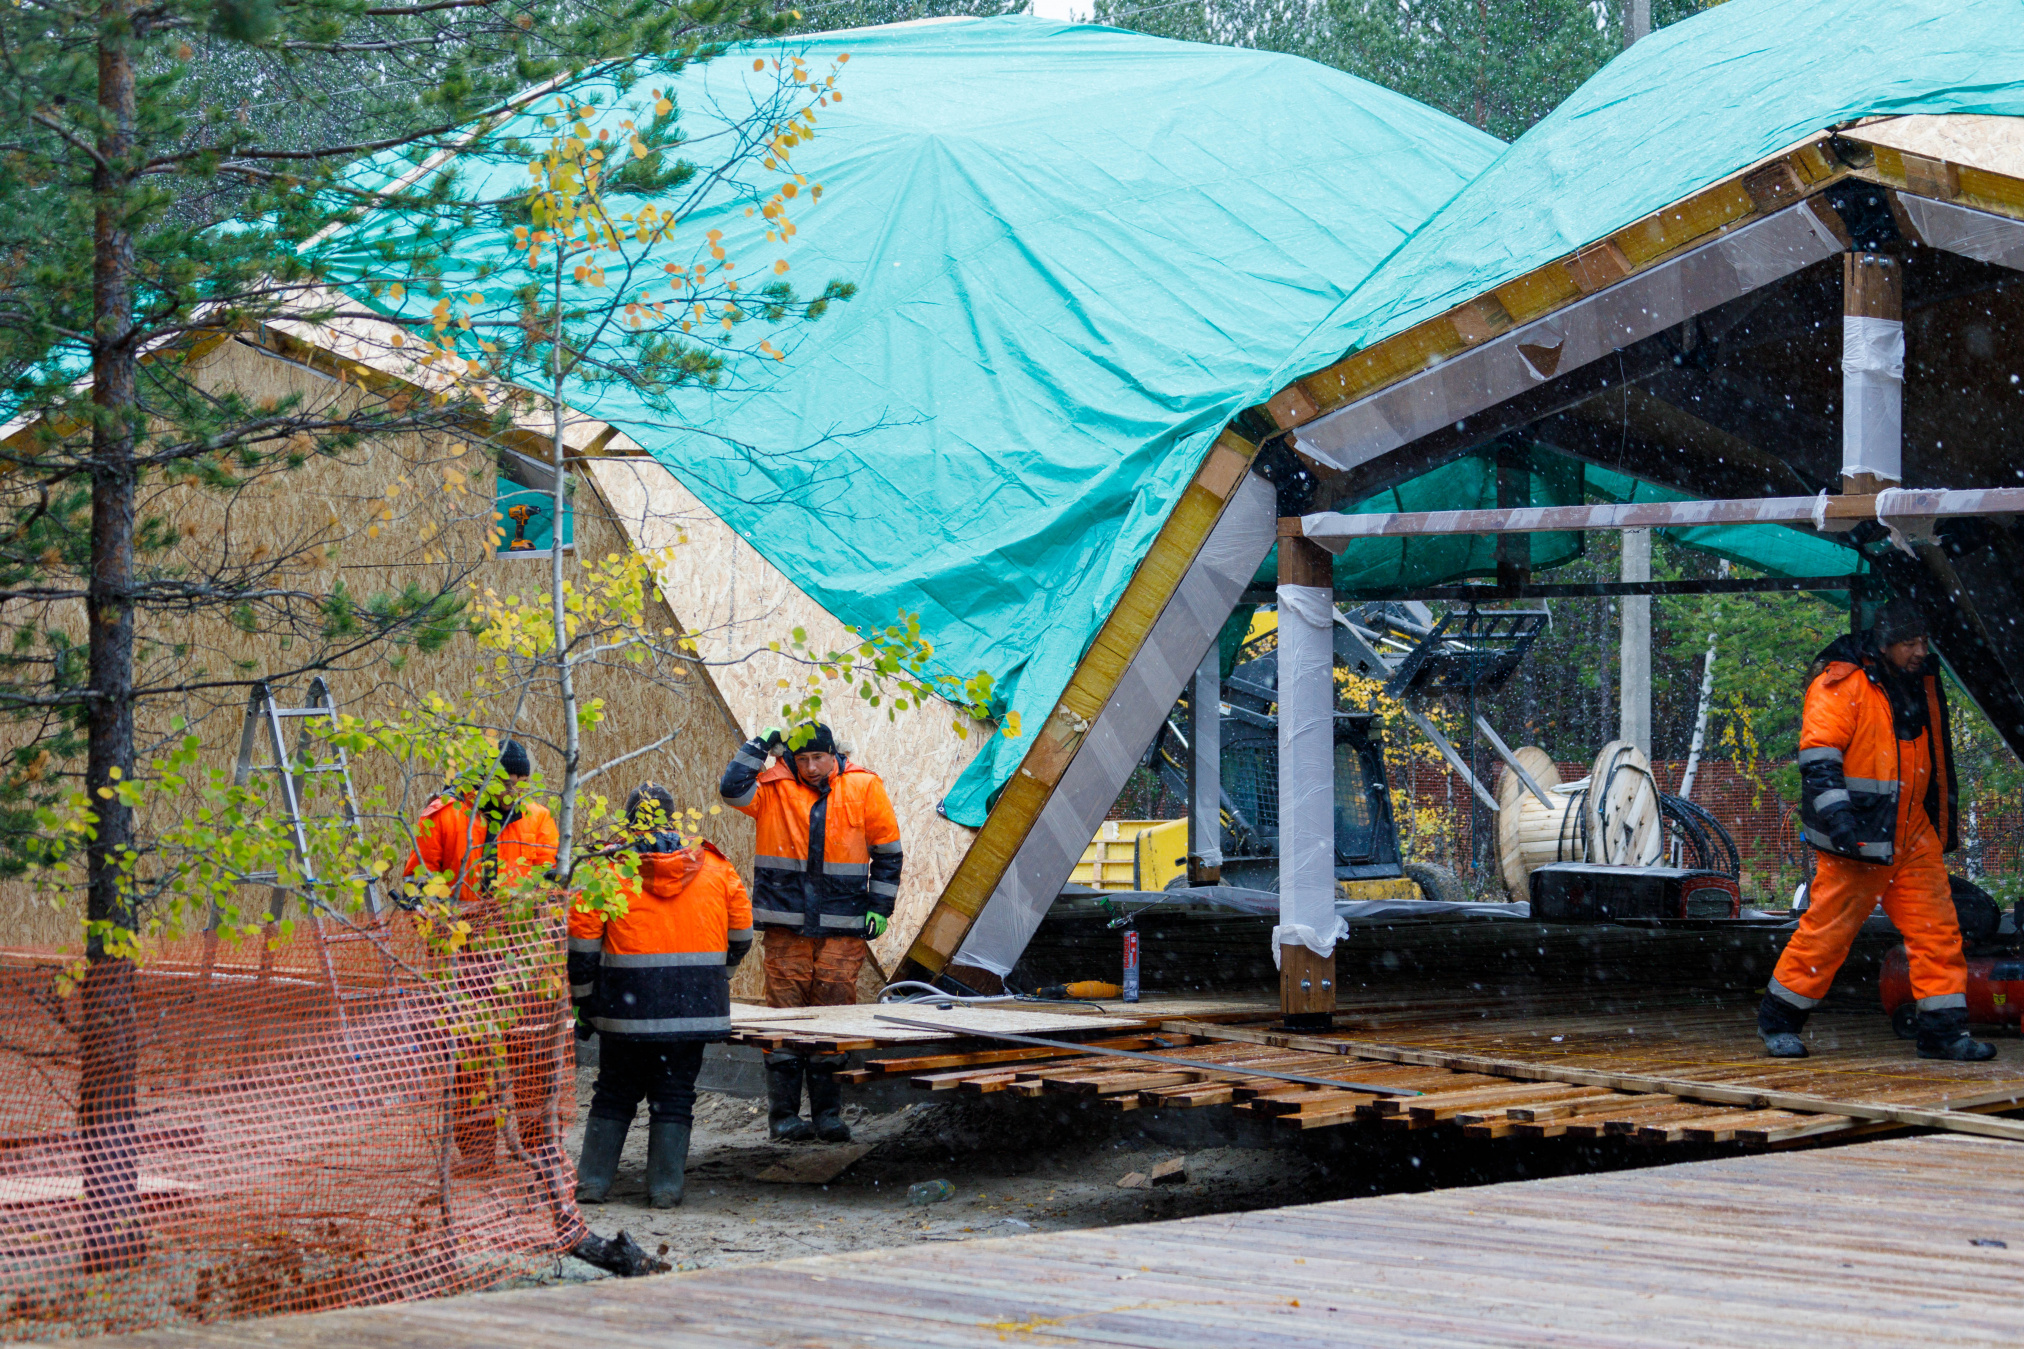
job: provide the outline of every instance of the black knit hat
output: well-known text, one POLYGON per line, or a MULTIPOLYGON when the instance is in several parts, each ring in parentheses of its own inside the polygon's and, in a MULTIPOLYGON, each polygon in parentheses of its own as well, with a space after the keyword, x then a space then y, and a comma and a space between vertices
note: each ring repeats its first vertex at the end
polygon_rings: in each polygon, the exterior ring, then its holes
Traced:
POLYGON ((814 753, 825 753, 833 755, 836 753, 836 744, 832 731, 826 724, 817 722, 803 725, 812 727, 812 733, 805 742, 790 749, 793 754, 814 753))
POLYGON ((500 751, 499 762, 502 772, 511 777, 525 778, 531 775, 531 760, 527 751, 518 741, 508 740, 500 751))
POLYGON ((1898 643, 1929 636, 1929 628, 1924 612, 1909 598, 1898 598, 1887 603, 1879 610, 1873 625, 1874 640, 1879 648, 1887 647, 1898 643))
POLYGON ((635 828, 653 824, 664 830, 672 828, 675 820, 677 804, 672 793, 660 784, 648 782, 635 789, 629 796, 626 807, 628 820, 635 828))

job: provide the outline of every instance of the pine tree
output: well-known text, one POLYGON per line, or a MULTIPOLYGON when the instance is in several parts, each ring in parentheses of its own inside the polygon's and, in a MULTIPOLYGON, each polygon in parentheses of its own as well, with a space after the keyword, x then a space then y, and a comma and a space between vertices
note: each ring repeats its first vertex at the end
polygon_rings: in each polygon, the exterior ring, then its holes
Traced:
MULTIPOLYGON (((7 604, 0 707, 13 721, 17 772, 4 780, 9 865, 83 865, 88 968, 79 998, 84 1059, 78 1113, 88 1231, 86 1270, 124 1268, 146 1253, 137 1195, 135 998, 132 935, 140 927, 150 844, 136 826, 136 706, 180 688, 174 669, 136 665, 143 630, 174 616, 210 614, 342 645, 439 636, 455 608, 446 589, 362 605, 285 581, 286 560, 252 554, 194 557, 144 503, 168 485, 224 493, 379 436, 441 428, 487 411, 469 400, 371 400, 348 412, 263 404, 197 385, 191 370, 207 339, 278 317, 344 318, 349 303, 320 289, 324 274, 306 245, 332 227, 394 209, 452 224, 469 213, 450 174, 359 175, 351 167, 368 155, 396 152, 423 166, 536 84, 651 70, 663 78, 737 39, 781 33, 794 19, 757 0, 416 0, 362 5, 349 0, 108 0, 92 6, 26 0, 0 10, 0 408, 9 438, 0 452, 0 604, 7 604), (52 804, 81 794, 88 816, 74 833, 45 828, 52 804)), ((445 233, 419 229, 416 262, 445 233)))

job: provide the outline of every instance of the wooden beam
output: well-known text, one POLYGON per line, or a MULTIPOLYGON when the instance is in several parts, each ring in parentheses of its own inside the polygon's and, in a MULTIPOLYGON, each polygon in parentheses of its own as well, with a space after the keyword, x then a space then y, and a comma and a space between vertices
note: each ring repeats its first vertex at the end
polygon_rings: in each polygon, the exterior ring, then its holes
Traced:
POLYGON ((1529 583, 1510 587, 1493 584, 1463 584, 1336 592, 1340 601, 1433 600, 1477 603, 1544 598, 1588 598, 1633 595, 1647 596, 1832 591, 1848 591, 1858 578, 1853 575, 1801 577, 1772 577, 1631 582, 1529 583))
MULTIPOLYGON (((1358 538, 1549 532, 1596 529, 1680 528, 1730 524, 1813 524, 1816 508, 1826 522, 1850 523, 1877 519, 1877 496, 1783 497, 1632 503, 1502 510, 1467 510, 1381 514, 1318 513, 1303 518, 1310 537, 1339 548, 1358 538)), ((1916 489, 1904 492, 1891 506, 1892 518, 1917 519, 2024 514, 2024 487, 1964 490, 1916 489)))

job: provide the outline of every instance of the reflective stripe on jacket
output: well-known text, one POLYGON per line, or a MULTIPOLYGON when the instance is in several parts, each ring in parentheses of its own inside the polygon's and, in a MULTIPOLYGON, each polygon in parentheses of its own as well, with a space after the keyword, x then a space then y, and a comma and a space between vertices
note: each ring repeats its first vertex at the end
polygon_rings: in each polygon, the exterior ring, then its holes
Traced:
POLYGON ((881 779, 871 771, 839 758, 840 770, 820 793, 802 783, 786 759, 768 767, 765 746, 756 740, 741 747, 724 774, 719 790, 728 804, 757 821, 752 914, 757 925, 796 928, 811 936, 862 935, 867 912, 890 916, 897 897, 903 859, 898 823, 881 779))
POLYGON ((421 871, 451 875, 459 899, 468 904, 487 898, 495 888, 550 869, 554 865, 559 839, 556 823, 546 807, 534 802, 522 802, 505 811, 490 809, 473 811, 471 797, 436 796, 425 807, 415 829, 415 844, 403 873, 410 877, 421 871), (491 832, 495 821, 504 818, 495 843, 491 832))
POLYGON ((729 971, 743 959, 753 941, 750 901, 734 867, 707 840, 684 849, 675 835, 662 835, 643 844, 637 874, 622 885, 629 905, 625 915, 607 921, 602 915, 573 908, 570 915, 569 970, 572 997, 599 1033, 618 1040, 717 1040, 730 1033, 729 971))
POLYGON ((1898 739, 1889 696, 1873 666, 1882 656, 1845 637, 1823 652, 1824 669, 1807 687, 1799 747, 1802 834, 1817 850, 1885 865, 1914 844, 1920 831, 1930 827, 1946 852, 1958 847, 1956 824, 1958 798, 1946 701, 1937 672, 1922 676, 1928 724, 1913 740, 1898 739), (1833 845, 1836 820, 1848 822, 1858 842, 1858 851, 1847 853, 1833 845))

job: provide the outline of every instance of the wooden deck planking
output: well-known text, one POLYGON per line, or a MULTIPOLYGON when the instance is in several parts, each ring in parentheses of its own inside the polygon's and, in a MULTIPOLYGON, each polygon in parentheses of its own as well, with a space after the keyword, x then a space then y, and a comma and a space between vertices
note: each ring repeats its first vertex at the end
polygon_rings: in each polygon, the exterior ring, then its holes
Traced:
POLYGON ((866 1252, 656 1278, 158 1332, 105 1340, 124 1349, 193 1345, 344 1349, 595 1343, 617 1349, 736 1345, 967 1349, 1011 1343, 1168 1349, 1278 1349, 1407 1342, 1461 1345, 2014 1345, 2024 1324, 2015 1295, 2024 1267, 2024 1144, 1931 1136, 1614 1173, 1358 1200, 1116 1228, 866 1252), (1972 1245, 1976 1238, 2008 1241, 2008 1249, 1972 1245))

